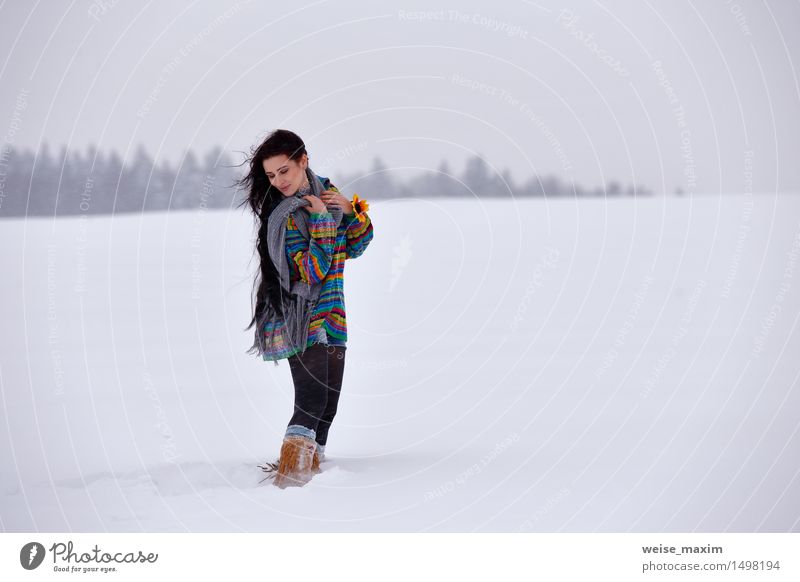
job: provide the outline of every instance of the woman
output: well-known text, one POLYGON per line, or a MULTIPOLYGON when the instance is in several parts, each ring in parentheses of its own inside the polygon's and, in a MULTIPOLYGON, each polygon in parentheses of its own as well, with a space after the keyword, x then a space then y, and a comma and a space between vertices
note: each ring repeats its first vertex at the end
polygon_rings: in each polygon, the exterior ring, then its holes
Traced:
POLYGON ((347 334, 343 288, 344 260, 360 257, 373 238, 373 226, 366 212, 368 205, 356 195, 350 201, 325 177, 318 176, 310 170, 304 141, 292 131, 279 129, 270 134, 249 158, 249 173, 238 182, 250 192, 246 200, 259 222, 257 250, 260 256, 260 271, 254 285, 257 290, 253 316, 247 330, 255 325, 255 342, 249 352, 259 354, 266 361, 288 360, 294 384, 294 413, 287 426, 278 461, 261 467, 269 476, 274 474, 277 487, 301 486, 319 471, 330 427, 336 413, 344 370, 347 334))

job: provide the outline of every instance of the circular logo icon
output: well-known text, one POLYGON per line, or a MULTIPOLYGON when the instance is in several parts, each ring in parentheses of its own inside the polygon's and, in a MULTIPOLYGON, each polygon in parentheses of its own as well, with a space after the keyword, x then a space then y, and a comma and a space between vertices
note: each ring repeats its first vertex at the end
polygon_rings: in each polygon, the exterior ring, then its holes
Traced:
POLYGON ((45 549, 43 545, 37 542, 29 542, 23 546, 20 552, 20 562, 23 568, 27 570, 32 570, 36 568, 41 564, 45 557, 45 549))

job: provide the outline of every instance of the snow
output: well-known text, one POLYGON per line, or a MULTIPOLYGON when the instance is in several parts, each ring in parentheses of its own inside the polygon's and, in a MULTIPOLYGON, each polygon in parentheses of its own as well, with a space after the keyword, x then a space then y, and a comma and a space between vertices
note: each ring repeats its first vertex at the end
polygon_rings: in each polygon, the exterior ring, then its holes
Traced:
POLYGON ((244 353, 252 342, 249 293, 254 269, 252 220, 239 210, 4 220, 0 229, 6 277, 0 296, 1 528, 5 531, 738 531, 800 531, 800 495, 798 280, 800 196, 734 195, 644 199, 398 200, 371 203, 376 238, 361 258, 347 262, 345 279, 349 337, 343 393, 319 475, 303 488, 278 489, 262 479, 258 464, 276 459, 292 407, 292 384, 286 361, 276 367, 244 353))

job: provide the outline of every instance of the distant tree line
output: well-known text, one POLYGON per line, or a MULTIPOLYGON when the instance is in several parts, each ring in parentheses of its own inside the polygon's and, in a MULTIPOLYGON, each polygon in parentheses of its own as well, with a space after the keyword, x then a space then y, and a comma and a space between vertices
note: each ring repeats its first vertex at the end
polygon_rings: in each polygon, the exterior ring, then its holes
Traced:
MULTIPOLYGON (((90 146, 85 152, 64 148, 53 154, 46 144, 38 152, 8 148, 0 149, 0 217, 25 216, 60 216, 200 208, 230 208, 238 204, 246 194, 233 188, 233 183, 246 171, 243 154, 236 161, 219 147, 213 148, 200 158, 190 149, 175 167, 165 160, 155 162, 141 145, 131 157, 124 160, 114 151, 105 154, 90 146)), ((326 172, 311 166, 318 174, 330 177, 332 182, 346 191, 358 193, 368 200, 405 198, 472 197, 476 198, 646 196, 653 193, 641 187, 613 182, 589 190, 567 183, 554 176, 533 177, 521 184, 514 184, 508 169, 497 175, 481 157, 472 157, 461 175, 454 174, 445 160, 437 169, 400 181, 377 157, 368 171, 350 175, 339 172, 326 172)))

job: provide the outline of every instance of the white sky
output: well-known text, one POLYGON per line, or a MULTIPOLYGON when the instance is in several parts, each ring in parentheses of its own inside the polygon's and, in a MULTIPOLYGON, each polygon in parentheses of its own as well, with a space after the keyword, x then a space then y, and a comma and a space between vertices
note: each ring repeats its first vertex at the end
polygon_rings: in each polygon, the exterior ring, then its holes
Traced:
POLYGON ((0 8, 0 139, 17 147, 36 147, 42 142, 84 149, 89 143, 130 156, 140 142, 153 154, 178 162, 187 147, 202 152, 216 143, 231 151, 247 149, 276 127, 291 128, 307 141, 312 169, 326 163, 326 175, 367 170, 378 155, 398 174, 437 167, 444 158, 459 172, 466 158, 477 153, 499 170, 509 168, 516 180, 549 172, 591 187, 612 179, 643 184, 657 191, 729 192, 750 188, 745 169, 752 171, 752 191, 800 191, 800 87, 794 63, 800 53, 800 42, 793 33, 800 16, 798 2, 570 2, 551 4, 520 1, 488 3, 472 1, 391 3, 319 2, 97 2, 4 2, 0 8), (429 11, 423 20, 408 17, 417 10, 429 11))

